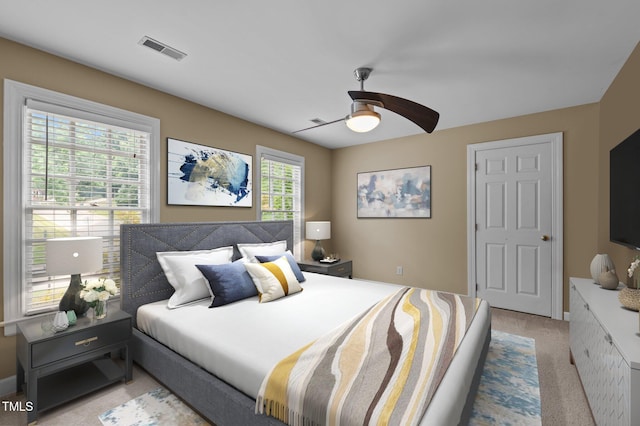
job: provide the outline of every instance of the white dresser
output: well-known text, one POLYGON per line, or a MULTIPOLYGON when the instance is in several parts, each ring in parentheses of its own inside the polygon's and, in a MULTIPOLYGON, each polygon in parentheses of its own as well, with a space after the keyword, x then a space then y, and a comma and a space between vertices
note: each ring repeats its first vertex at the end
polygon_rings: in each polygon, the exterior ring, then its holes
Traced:
POLYGON ((640 349, 639 314, 622 307, 618 299, 618 291, 606 290, 595 284, 592 279, 570 278, 570 349, 594 417, 598 426, 611 425, 640 425, 640 349))

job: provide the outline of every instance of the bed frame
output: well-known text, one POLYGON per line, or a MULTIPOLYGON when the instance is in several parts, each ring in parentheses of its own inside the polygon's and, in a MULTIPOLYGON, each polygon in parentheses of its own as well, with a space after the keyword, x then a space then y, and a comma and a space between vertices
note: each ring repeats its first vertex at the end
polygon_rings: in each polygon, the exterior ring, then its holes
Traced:
POLYGON ((173 293, 173 288, 168 282, 156 258, 155 252, 168 251, 208 249, 234 245, 234 260, 241 257, 237 249, 236 243, 256 243, 286 240, 289 248, 293 247, 293 223, 289 221, 272 222, 237 222, 150 224, 121 225, 121 309, 132 315, 134 324, 132 350, 133 360, 207 419, 220 426, 233 425, 284 425, 275 418, 255 414, 255 400, 249 397, 150 337, 137 330, 136 313, 139 306, 156 301, 168 299, 173 293))
MULTIPOLYGON (((285 425, 277 419, 267 416, 255 414, 255 400, 246 395, 137 329, 136 313, 139 306, 156 301, 168 299, 174 292, 156 258, 155 252, 168 251, 208 249, 226 246, 234 246, 234 260, 241 257, 237 249, 236 243, 256 243, 286 240, 289 248, 293 247, 293 223, 289 221, 268 222, 236 222, 147 224, 121 225, 121 309, 132 315, 134 327, 132 342, 133 360, 160 382, 210 421, 220 426, 235 425, 285 425)), ((463 412, 461 424, 467 424, 483 368, 477 368, 463 412)), ((490 339, 490 330, 480 356, 479 365, 484 365, 490 339)))

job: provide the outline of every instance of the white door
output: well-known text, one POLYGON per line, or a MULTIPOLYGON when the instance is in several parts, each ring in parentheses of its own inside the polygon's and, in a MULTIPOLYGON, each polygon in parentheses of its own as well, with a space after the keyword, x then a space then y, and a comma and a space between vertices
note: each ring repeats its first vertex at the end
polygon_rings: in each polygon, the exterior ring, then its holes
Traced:
POLYGON ((475 165, 475 192, 475 270, 476 296, 487 300, 491 306, 545 316, 553 316, 554 282, 554 261, 552 248, 561 235, 553 235, 558 230, 554 223, 554 196, 555 150, 548 137, 555 135, 543 135, 480 145, 474 151, 475 165))

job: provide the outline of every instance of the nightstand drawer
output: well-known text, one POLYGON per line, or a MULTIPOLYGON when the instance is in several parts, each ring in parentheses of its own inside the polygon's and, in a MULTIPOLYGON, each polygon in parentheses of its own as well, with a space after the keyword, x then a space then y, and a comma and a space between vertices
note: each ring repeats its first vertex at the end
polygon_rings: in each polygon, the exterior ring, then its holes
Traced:
POLYGON ((78 332, 66 335, 62 334, 53 338, 33 344, 31 357, 31 366, 34 368, 69 357, 110 345, 125 341, 131 336, 131 321, 128 319, 102 325, 98 325, 78 332))
POLYGON ((306 272, 318 273, 322 274, 326 274, 328 270, 329 269, 325 266, 321 265, 305 264, 306 265, 301 265, 302 267, 301 269, 306 272))
POLYGON ((341 276, 346 276, 351 275, 352 271, 351 270, 351 263, 346 263, 344 264, 336 265, 328 267, 329 273, 330 275, 341 276))
POLYGON ((341 260, 335 263, 324 263, 316 261, 307 260, 307 261, 298 262, 300 269, 305 272, 310 272, 341 277, 345 277, 352 278, 352 260, 341 260))

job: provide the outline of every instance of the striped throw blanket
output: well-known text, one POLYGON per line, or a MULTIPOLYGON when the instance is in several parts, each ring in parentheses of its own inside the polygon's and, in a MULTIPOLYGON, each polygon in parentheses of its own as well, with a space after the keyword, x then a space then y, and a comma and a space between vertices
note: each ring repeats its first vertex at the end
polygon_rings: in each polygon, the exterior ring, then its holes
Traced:
POLYGON ((414 288, 403 288, 374 305, 362 314, 295 352, 279 362, 264 379, 256 401, 256 412, 273 416, 290 425, 412 425, 420 421, 476 311, 481 300, 460 295, 414 288))

